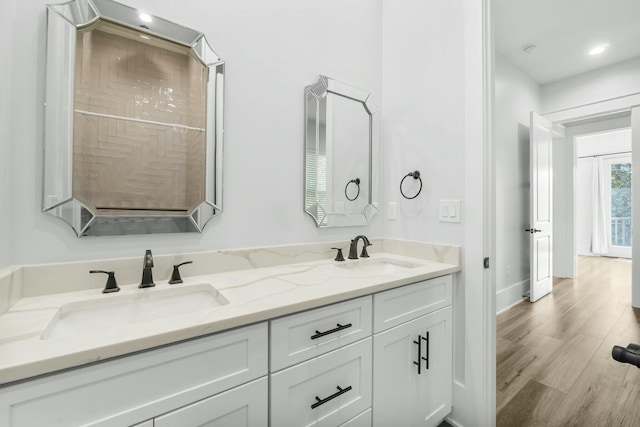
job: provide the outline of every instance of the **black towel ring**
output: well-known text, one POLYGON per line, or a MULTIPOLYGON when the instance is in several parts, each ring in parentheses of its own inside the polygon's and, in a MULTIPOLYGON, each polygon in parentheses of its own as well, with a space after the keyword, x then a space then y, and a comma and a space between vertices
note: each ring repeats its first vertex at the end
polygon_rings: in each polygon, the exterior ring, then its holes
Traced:
POLYGON ((416 171, 408 173, 409 174, 405 175, 401 181, 400 186, 400 191, 403 197, 407 199, 413 199, 417 197, 420 193, 422 189, 422 180, 420 176, 420 172, 416 170, 416 171), (405 179, 409 177, 413 177, 415 180, 419 180, 420 184, 419 190, 418 191, 414 196, 410 197, 407 196, 403 191, 402 187, 405 180, 405 179))
POLYGON ((351 180, 346 184, 344 192, 345 192, 345 197, 350 201, 355 201, 358 197, 360 193, 360 178, 356 178, 351 180), (357 193, 355 197, 351 198, 348 196, 347 191, 348 188, 351 183, 355 184, 357 188, 357 193))

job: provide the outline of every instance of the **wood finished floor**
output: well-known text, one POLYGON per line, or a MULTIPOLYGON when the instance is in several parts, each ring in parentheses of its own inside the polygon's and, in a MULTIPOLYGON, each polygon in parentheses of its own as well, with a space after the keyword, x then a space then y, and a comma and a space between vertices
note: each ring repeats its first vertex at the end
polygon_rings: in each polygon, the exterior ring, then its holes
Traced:
POLYGON ((626 345, 631 342, 640 343, 640 309, 631 308, 631 264, 628 260, 594 257, 580 257, 578 263, 578 279, 556 279, 551 293, 535 303, 524 302, 497 317, 497 427, 548 426, 579 426, 583 427, 640 426, 640 369, 614 361, 611 357, 612 345, 626 345))

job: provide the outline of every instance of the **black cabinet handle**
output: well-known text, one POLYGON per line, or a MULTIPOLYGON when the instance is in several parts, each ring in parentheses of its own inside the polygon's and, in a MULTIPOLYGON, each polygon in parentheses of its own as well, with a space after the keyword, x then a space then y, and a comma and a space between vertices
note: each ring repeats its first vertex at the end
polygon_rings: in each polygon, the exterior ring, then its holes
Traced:
POLYGON ((422 339, 426 341, 426 357, 423 357, 422 360, 426 361, 425 365, 427 370, 429 369, 429 357, 430 353, 429 342, 429 331, 427 331, 425 337, 421 337, 422 339))
POLYGON ((418 347, 418 361, 414 361, 413 364, 418 366, 418 373, 420 376, 421 372, 421 361, 423 360, 421 346, 422 341, 423 337, 420 335, 418 335, 418 339, 417 341, 413 341, 418 347))
POLYGON ((418 360, 413 362, 414 365, 418 366, 418 374, 421 375, 421 367, 422 361, 425 361, 425 366, 428 371, 429 367, 429 354, 430 350, 429 345, 429 331, 427 331, 425 336, 418 335, 418 341, 413 341, 418 347, 418 360), (423 339, 426 343, 426 357, 422 355, 422 343, 423 339))
POLYGON ((314 409, 319 406, 351 390, 352 390, 352 386, 349 386, 345 388, 344 389, 339 386, 337 386, 338 392, 335 393, 327 398, 321 399, 317 396, 315 397, 316 401, 316 402, 311 405, 311 409, 314 409))
POLYGON ((323 332, 321 332, 317 330, 315 331, 316 333, 310 337, 313 340, 339 331, 352 327, 351 323, 345 325, 341 325, 337 322, 337 327, 333 329, 323 332))
POLYGON ((525 231, 530 233, 533 234, 537 232, 541 232, 542 230, 537 229, 533 228, 531 229, 525 229, 525 231))

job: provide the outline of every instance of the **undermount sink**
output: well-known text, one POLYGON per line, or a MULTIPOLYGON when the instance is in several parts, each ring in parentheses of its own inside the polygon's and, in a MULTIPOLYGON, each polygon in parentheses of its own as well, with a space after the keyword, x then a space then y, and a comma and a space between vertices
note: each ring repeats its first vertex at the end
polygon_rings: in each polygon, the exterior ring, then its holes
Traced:
POLYGON ((386 274, 390 274, 422 266, 422 264, 419 264, 410 262, 383 258, 385 259, 362 259, 351 262, 337 264, 338 267, 362 274, 382 275, 386 274))
POLYGON ((170 288, 155 288, 140 290, 130 294, 106 295, 96 299, 74 302, 63 305, 41 335, 41 339, 48 339, 78 335, 99 333, 103 331, 129 327, 133 324, 156 321, 161 318, 207 310, 228 304, 227 300, 210 284, 203 283, 194 285, 170 288))

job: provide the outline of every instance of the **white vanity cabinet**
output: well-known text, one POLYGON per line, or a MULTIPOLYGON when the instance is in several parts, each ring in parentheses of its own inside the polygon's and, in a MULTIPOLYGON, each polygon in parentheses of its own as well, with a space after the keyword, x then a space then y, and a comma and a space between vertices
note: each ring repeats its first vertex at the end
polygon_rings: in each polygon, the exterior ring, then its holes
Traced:
POLYGON ((219 427, 268 427, 268 402, 266 398, 268 391, 268 381, 265 376, 250 383, 235 388, 155 418, 152 427, 181 427, 196 426, 219 427))
POLYGON ((0 388, 0 426, 15 427, 52 426, 86 426, 187 427, 201 425, 216 427, 344 427, 435 426, 451 411, 452 367, 452 275, 440 277, 214 334, 28 380, 0 388))
POLYGON ((373 427, 399 426, 414 427, 436 427, 451 410, 452 390, 452 340, 451 275, 438 278, 374 295, 374 325, 395 325, 400 322, 404 322, 375 334, 373 338, 373 427))
POLYGON ((275 319, 270 322, 271 357, 270 394, 271 408, 270 412, 271 426, 286 427, 309 426, 320 427, 355 426, 362 425, 365 418, 357 418, 365 411, 370 410, 372 383, 372 296, 366 296, 347 301, 275 319))
POLYGON ((337 427, 348 421, 371 406, 372 366, 371 337, 357 342, 281 371, 271 375, 271 425, 281 427, 313 426, 318 427, 337 427))
MULTIPOLYGON (((56 426, 128 426, 141 423, 146 427, 153 418, 162 419, 161 415, 198 402, 189 409, 175 412, 176 420, 184 413, 197 419, 197 412, 206 407, 226 406, 205 399, 262 377, 264 381, 256 388, 251 388, 252 400, 263 402, 250 404, 250 412, 263 408, 259 419, 267 419, 267 398, 266 375, 268 371, 268 331, 267 322, 256 324, 123 357, 26 381, 0 389, 0 425, 13 427, 56 426)), ((168 418, 164 425, 171 425, 172 417, 168 418)), ((246 398, 243 392, 232 395, 246 398)))
POLYGON ((282 317, 270 321, 270 371, 274 372, 284 368, 349 344, 370 336, 372 332, 372 296, 367 296, 282 317))

